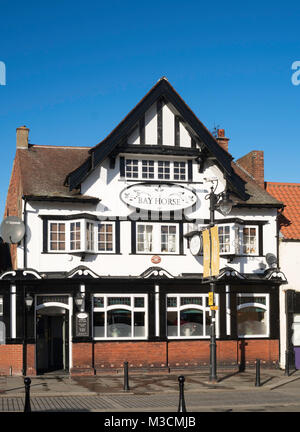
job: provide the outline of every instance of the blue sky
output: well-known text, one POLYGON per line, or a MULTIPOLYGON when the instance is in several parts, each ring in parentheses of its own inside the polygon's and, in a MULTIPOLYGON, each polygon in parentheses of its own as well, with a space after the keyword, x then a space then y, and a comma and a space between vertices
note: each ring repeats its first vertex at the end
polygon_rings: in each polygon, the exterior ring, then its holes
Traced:
POLYGON ((225 129, 232 155, 237 159, 251 150, 265 150, 265 180, 272 181, 299 182, 300 142, 300 86, 292 86, 292 62, 300 60, 299 1, 276 2, 200 1, 155 0, 151 1, 68 1, 64 0, 40 1, 20 1, 0 0, 0 60, 6 65, 6 86, 0 85, 0 212, 2 216, 15 151, 16 127, 24 125, 30 128, 30 140, 32 144, 94 146, 107 135, 157 81, 160 77, 165 76, 208 129, 218 126, 225 129))

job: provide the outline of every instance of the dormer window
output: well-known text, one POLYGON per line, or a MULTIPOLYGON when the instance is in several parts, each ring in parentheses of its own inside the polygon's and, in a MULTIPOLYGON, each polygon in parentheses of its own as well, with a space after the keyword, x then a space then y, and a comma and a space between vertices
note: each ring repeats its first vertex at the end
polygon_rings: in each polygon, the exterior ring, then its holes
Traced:
POLYGON ((78 252, 93 253, 115 253, 116 249, 115 222, 105 221, 101 222, 82 218, 81 220, 54 221, 48 220, 48 236, 47 249, 43 248, 44 252, 65 253, 74 253, 78 252))
POLYGON ((139 180, 178 181, 176 182, 185 181, 192 181, 192 166, 188 169, 188 160, 155 160, 146 158, 138 159, 125 158, 124 163, 123 175, 127 180, 139 180))

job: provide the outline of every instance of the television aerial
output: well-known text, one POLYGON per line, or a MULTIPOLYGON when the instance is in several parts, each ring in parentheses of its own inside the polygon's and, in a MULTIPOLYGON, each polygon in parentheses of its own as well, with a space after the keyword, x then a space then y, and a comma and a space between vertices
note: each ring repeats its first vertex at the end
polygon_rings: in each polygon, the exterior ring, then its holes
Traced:
POLYGON ((25 234, 25 226, 22 220, 19 218, 15 216, 9 216, 3 220, 0 227, 0 236, 2 239, 4 243, 15 244, 19 243, 23 238, 25 234))
POLYGON ((266 260, 270 268, 276 268, 277 266, 277 258, 274 254, 270 253, 267 253, 266 256, 266 260))

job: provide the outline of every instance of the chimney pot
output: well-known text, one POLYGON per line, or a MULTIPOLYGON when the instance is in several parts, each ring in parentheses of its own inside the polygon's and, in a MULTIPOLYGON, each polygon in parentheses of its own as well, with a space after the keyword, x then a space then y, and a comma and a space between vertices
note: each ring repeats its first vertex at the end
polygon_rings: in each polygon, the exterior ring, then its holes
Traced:
POLYGON ((29 129, 25 126, 21 126, 16 129, 16 145, 17 149, 28 149, 28 141, 29 129))
POLYGON ((228 146, 229 138, 226 138, 225 135, 225 130, 223 129, 217 129, 217 137, 216 139, 218 143, 222 148, 228 152, 228 146))

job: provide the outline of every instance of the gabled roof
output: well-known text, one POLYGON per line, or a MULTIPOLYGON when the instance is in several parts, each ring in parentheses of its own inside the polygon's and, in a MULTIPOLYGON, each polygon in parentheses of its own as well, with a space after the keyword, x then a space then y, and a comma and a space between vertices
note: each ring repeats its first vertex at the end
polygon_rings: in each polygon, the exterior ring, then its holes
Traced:
POLYGON ((17 149, 16 156, 16 160, 19 165, 21 184, 22 182, 22 194, 33 199, 46 199, 48 198, 60 200, 75 200, 86 201, 95 200, 95 198, 81 195, 78 191, 70 191, 64 184, 66 175, 80 165, 88 156, 89 147, 68 147, 50 146, 30 145, 28 149, 17 149))
POLYGON ((268 192, 276 198, 284 203, 285 207, 283 212, 280 216, 279 222, 280 224, 280 230, 283 235, 285 239, 292 240, 300 240, 300 183, 290 183, 270 182, 266 182, 266 188, 268 192))
POLYGON ((82 165, 68 175, 66 181, 71 190, 78 187, 81 183, 102 161, 108 157, 133 128, 145 112, 160 98, 164 98, 171 103, 176 112, 185 122, 185 126, 191 135, 198 139, 215 158, 225 175, 234 192, 236 192, 241 199, 245 200, 249 197, 245 191, 244 181, 233 171, 231 164, 232 156, 220 146, 214 137, 196 116, 171 85, 164 76, 151 89, 108 136, 89 151, 91 155, 82 165))

